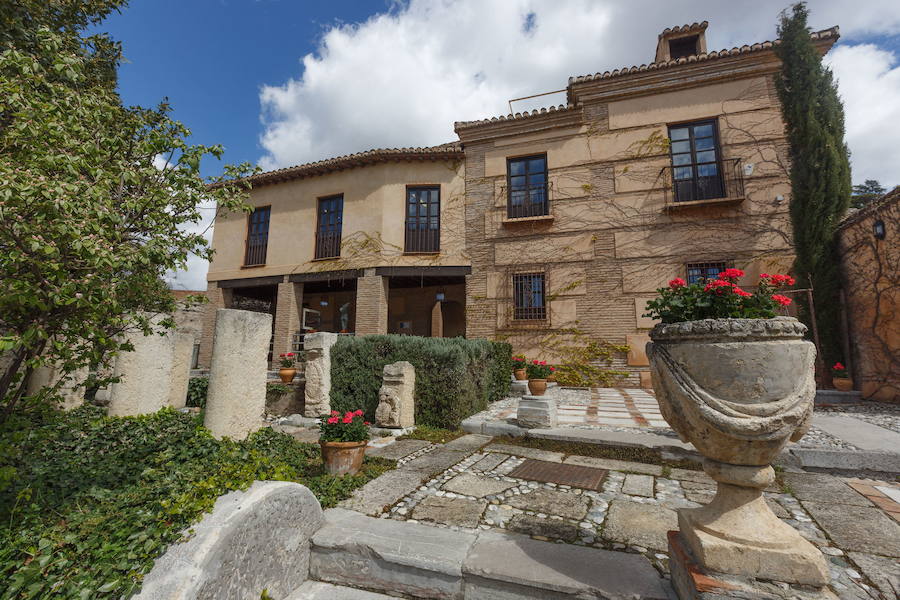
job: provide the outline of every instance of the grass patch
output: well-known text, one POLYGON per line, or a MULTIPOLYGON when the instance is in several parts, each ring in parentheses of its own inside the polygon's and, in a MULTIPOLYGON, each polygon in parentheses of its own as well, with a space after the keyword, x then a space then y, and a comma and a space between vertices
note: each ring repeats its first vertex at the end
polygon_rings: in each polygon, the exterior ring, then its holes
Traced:
POLYGON ((428 441, 434 443, 446 443, 463 436, 468 433, 463 430, 451 430, 423 425, 418 425, 414 431, 406 435, 398 437, 399 440, 406 439, 415 439, 428 441))
POLYGON ((675 460, 663 459, 658 451, 645 448, 600 445, 595 443, 577 442, 524 437, 503 436, 495 438, 494 442, 561 453, 567 455, 573 455, 621 460, 649 464, 660 465, 671 474, 671 469, 676 468, 701 471, 703 467, 699 462, 685 459, 675 460))
POLYGON ((264 428, 241 442, 214 439, 197 418, 167 408, 155 414, 124 418, 107 418, 101 408, 85 406, 68 413, 49 412, 16 416, 0 429, 0 470, 5 476, 0 482, 0 580, 4 581, 1 598, 125 598, 137 591, 144 575, 168 546, 181 538, 181 532, 211 510, 217 498, 228 491, 245 489, 255 480, 296 481, 309 487, 325 508, 333 506, 358 487, 392 467, 392 462, 368 458, 360 475, 339 478, 324 473, 318 445, 299 443, 289 436, 264 428))

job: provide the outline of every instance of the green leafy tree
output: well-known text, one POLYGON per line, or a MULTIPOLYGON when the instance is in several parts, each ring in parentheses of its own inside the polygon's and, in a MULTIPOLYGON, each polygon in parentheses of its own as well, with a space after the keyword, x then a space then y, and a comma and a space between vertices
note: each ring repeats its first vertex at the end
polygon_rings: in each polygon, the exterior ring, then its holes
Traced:
MULTIPOLYGON (((791 162, 790 173, 792 192, 790 211, 796 256, 794 268, 800 287, 812 284, 815 314, 823 359, 829 364, 840 358, 839 265, 835 232, 839 222, 849 207, 851 190, 849 156, 844 139, 844 113, 832 73, 822 62, 820 54, 813 44, 807 24, 808 10, 803 2, 782 13, 778 31, 781 42, 775 49, 782 63, 780 76, 775 79, 786 127, 791 162)), ((810 307, 803 305, 802 318, 811 325, 810 307)))
MULTIPOLYGON (((201 222, 200 203, 216 202, 219 210, 246 210, 246 184, 239 180, 251 170, 248 165, 226 166, 222 176, 206 181, 198 171, 203 156, 221 157, 221 146, 189 145, 190 130, 172 118, 166 102, 153 109, 123 106, 113 87, 115 67, 121 59, 117 44, 103 36, 81 37, 81 31, 124 3, 107 0, 2 2, 3 33, 0 49, 0 319, 0 349, 7 359, 0 373, 0 397, 5 405, 0 420, 5 418, 22 396, 28 375, 39 365, 51 364, 68 375, 83 366, 103 364, 117 351, 129 349, 117 335, 130 327, 152 333, 151 315, 172 312, 175 302, 163 282, 164 273, 185 267, 190 253, 209 259, 212 252, 202 234, 190 231, 189 225, 201 222), (156 166, 162 156, 165 168, 156 166)), ((157 323, 162 328, 174 325, 169 318, 157 323)), ((53 387, 39 396, 53 395, 53 387)))
POLYGON ((852 189, 851 206, 858 209, 863 207, 872 201, 877 199, 884 195, 887 191, 877 180, 866 180, 863 184, 854 185, 852 189))

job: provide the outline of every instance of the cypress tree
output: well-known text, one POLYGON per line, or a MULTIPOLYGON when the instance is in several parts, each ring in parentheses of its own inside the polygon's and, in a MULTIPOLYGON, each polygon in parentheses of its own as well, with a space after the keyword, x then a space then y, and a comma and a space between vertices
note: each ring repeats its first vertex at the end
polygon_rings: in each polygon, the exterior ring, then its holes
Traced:
MULTIPOLYGON (((828 366, 841 359, 840 314, 840 276, 836 228, 850 205, 851 185, 849 154, 844 139, 844 117, 843 108, 832 73, 822 62, 822 58, 813 43, 807 23, 808 13, 805 3, 800 2, 781 14, 778 31, 781 42, 775 49, 782 63, 780 75, 776 77, 776 86, 781 104, 789 146, 791 187, 790 213, 796 255, 794 269, 799 287, 813 286, 813 301, 823 361, 828 366)), ((800 296, 801 318, 811 327, 811 314, 805 296, 800 296)))

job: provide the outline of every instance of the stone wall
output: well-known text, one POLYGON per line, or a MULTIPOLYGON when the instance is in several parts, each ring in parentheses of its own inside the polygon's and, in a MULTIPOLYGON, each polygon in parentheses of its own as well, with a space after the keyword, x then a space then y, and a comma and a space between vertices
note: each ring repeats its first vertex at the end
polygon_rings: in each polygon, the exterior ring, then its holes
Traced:
POLYGON ((360 335, 377 334, 386 334, 388 330, 388 302, 389 294, 387 277, 376 275, 374 269, 367 269, 365 275, 359 278, 357 284, 356 307, 356 333, 360 335))
POLYGON ((258 599, 265 588, 272 598, 285 598, 305 581, 309 570, 310 538, 324 523, 323 512, 316 498, 308 488, 297 483, 273 481, 256 481, 247 490, 228 493, 217 500, 212 512, 191 528, 192 534, 188 540, 170 547, 155 563, 153 569, 144 577, 142 589, 134 598, 142 600, 191 600, 258 599))

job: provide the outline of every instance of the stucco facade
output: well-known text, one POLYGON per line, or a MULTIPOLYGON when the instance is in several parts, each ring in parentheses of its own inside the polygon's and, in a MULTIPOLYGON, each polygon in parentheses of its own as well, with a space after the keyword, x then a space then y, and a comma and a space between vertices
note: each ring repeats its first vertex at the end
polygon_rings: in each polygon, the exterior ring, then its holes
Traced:
MULTIPOLYGON (((773 79, 780 65, 770 42, 707 54, 704 23, 669 29, 660 34, 653 64, 568 80, 566 106, 454 125, 460 143, 425 149, 399 150, 375 164, 333 161, 334 171, 315 173, 315 163, 258 176, 250 197, 254 206, 272 206, 266 265, 242 269, 247 215, 233 215, 216 220, 213 244, 217 253, 209 271, 210 297, 228 295, 235 285, 254 279, 279 288, 274 349, 286 347, 286 335, 298 328, 299 293, 308 305, 333 291, 323 286, 322 274, 345 282, 334 299, 352 305, 355 333, 392 332, 439 335, 457 327, 435 315, 460 314, 451 301, 464 304, 465 335, 510 340, 516 352, 558 361, 565 342, 592 340, 631 345, 634 350, 617 361, 631 370, 634 383, 647 364, 642 349, 653 321, 642 317, 645 302, 672 277, 686 277, 691 269, 735 266, 747 270, 746 286, 752 288, 760 271, 786 271, 792 263, 786 141, 773 79), (404 252, 406 189, 417 184, 440 185, 440 252, 426 255, 404 252), (317 197, 344 194, 343 235, 340 259, 313 260, 317 197), (685 166, 695 168, 694 183, 683 180, 685 166), (312 174, 290 180, 292 169, 312 174), (540 204, 529 194, 540 186, 540 204)), ((812 35, 823 54, 839 37, 836 28, 812 35)), ((335 317, 330 317, 329 330, 338 331, 335 317)), ((334 311, 331 298, 322 309, 334 311)))

